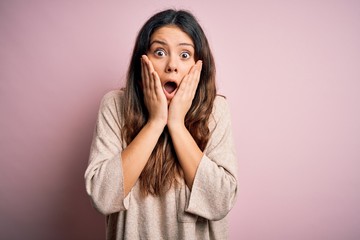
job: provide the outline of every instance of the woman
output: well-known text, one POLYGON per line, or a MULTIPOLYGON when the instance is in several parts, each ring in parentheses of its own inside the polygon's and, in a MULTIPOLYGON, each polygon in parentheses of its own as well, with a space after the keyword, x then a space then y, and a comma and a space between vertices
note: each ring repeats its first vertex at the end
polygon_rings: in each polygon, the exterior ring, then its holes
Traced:
POLYGON ((107 239, 228 239, 227 215, 234 205, 237 189, 237 167, 231 130, 230 114, 225 98, 216 94, 214 61, 205 34, 193 15, 186 11, 165 10, 152 16, 141 29, 137 37, 128 72, 126 87, 121 90, 114 90, 105 95, 101 103, 97 123, 91 148, 89 163, 85 175, 86 189, 96 208, 106 216, 107 230, 107 239))

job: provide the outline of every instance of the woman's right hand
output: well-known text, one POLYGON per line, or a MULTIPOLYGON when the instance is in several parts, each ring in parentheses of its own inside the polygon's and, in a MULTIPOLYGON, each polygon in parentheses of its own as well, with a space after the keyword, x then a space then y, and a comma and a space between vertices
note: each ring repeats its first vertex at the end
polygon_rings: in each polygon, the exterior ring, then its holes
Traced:
POLYGON ((151 62, 146 55, 143 55, 141 59, 142 79, 143 92, 144 96, 144 101, 146 106, 149 113, 149 117, 148 122, 150 123, 159 124, 158 126, 164 128, 167 123, 168 113, 168 109, 167 100, 162 88, 160 79, 156 71, 155 71, 151 62))

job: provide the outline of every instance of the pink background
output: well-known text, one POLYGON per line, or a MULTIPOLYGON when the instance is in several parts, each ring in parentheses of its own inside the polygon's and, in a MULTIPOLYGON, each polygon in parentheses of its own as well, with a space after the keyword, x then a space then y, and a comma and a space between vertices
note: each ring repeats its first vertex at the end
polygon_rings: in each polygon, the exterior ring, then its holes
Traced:
POLYGON ((259 240, 317 240, 360 239, 360 2, 355 0, 319 1, 220 1, 197 0, 75 1, 2 1, 0 3, 0 159, 0 239, 104 239, 104 218, 92 208, 85 191, 83 176, 86 167, 92 133, 100 99, 108 90, 122 86, 130 54, 137 32, 146 19, 156 11, 169 7, 187 8, 193 11, 206 31, 217 62, 219 92, 227 96, 231 107, 236 144, 239 160, 239 195, 237 203, 230 215, 230 239, 259 240))

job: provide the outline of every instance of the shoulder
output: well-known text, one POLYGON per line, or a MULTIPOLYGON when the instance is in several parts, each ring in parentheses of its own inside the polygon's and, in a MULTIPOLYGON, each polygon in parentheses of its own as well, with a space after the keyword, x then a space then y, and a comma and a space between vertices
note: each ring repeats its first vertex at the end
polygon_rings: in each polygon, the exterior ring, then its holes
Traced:
POLYGON ((100 116, 104 118, 112 118, 121 119, 122 117, 122 108, 124 96, 124 91, 121 89, 115 89, 117 90, 112 90, 103 95, 103 96, 100 103, 99 112, 100 116))
POLYGON ((223 106, 227 105, 227 100, 225 96, 223 95, 218 95, 220 94, 216 95, 214 102, 214 106, 223 106))
POLYGON ((106 93, 102 98, 102 102, 116 101, 120 101, 123 97, 124 96, 124 92, 123 89, 115 89, 113 90, 112 90, 106 93))
POLYGON ((210 140, 207 147, 207 151, 210 152, 216 147, 220 145, 218 144, 223 141, 227 141, 231 135, 231 117, 229 104, 227 99, 223 96, 217 95, 214 101, 213 109, 209 121, 209 129, 211 133, 210 140))
POLYGON ((116 89, 108 92, 102 97, 100 108, 112 108, 116 107, 118 108, 121 104, 122 101, 124 97, 124 91, 121 89, 116 89))
POLYGON ((209 123, 209 127, 210 131, 214 131, 216 129, 222 129, 230 124, 231 120, 230 112, 228 103, 226 97, 225 97, 221 95, 217 95, 214 101, 212 112, 210 116, 209 123))
POLYGON ((217 121, 222 118, 227 117, 229 117, 230 114, 228 102, 225 96, 221 95, 217 95, 215 98, 213 108, 212 114, 215 119, 215 121, 217 121))

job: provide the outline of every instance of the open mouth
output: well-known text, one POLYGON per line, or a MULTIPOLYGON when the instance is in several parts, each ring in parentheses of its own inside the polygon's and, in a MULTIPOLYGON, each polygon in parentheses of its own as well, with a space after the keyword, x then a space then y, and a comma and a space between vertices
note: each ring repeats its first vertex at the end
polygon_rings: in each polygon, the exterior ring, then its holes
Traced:
POLYGON ((165 91, 169 93, 170 94, 176 90, 177 86, 178 85, 174 82, 168 81, 170 82, 166 82, 164 86, 165 91))

